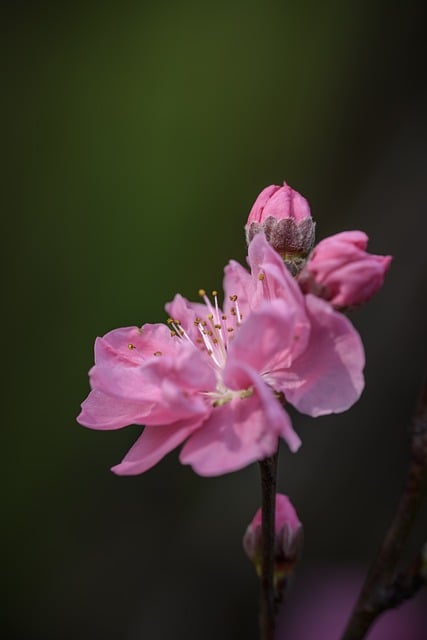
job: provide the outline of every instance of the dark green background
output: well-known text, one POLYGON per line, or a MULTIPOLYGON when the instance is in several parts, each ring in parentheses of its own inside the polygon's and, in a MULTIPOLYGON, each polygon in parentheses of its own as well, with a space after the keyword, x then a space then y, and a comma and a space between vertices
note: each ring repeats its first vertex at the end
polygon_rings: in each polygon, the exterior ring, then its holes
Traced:
MULTIPOLYGON (((165 1, 154 3, 106 3, 8 2, 2 9, 4 225, 4 372, 3 465, 6 471, 3 500, 7 637, 22 640, 171 638, 256 638, 256 580, 240 549, 243 532, 260 501, 256 466, 216 479, 200 479, 173 454, 146 475, 120 479, 109 473, 138 435, 138 428, 102 433, 84 429, 74 422, 87 391, 94 338, 116 327, 165 320, 163 306, 177 291, 194 298, 199 288, 220 288, 223 267, 230 258, 245 260, 243 226, 254 198, 264 186, 285 180, 310 200, 319 236, 357 227, 369 233, 371 251, 395 255, 384 290, 353 317, 367 348, 366 390, 360 402, 348 414, 314 420, 294 414, 294 423, 305 444, 295 457, 283 448, 278 487, 290 495, 305 525, 305 552, 295 589, 304 589, 304 575, 322 563, 338 566, 366 565, 377 546, 399 492, 408 458, 406 431, 423 372, 426 341, 426 86, 422 2, 296 2, 227 0, 214 3, 165 1)), ((425 539, 425 507, 410 542, 409 557, 425 539)))

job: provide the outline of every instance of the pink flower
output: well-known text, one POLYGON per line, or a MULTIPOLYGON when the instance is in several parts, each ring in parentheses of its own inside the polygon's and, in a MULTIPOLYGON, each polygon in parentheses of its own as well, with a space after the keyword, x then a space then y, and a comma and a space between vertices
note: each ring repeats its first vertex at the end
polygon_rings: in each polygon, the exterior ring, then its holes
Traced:
POLYGON ((335 307, 340 309, 361 304, 369 300, 383 284, 384 278, 392 260, 391 256, 383 256, 366 253, 368 238, 366 234, 360 231, 349 231, 340 233, 329 237, 320 242, 314 249, 298 278, 299 283, 304 291, 312 293, 327 300, 335 307))
POLYGON ((304 260, 314 245, 315 224, 312 218, 307 200, 300 194, 284 182, 283 186, 271 185, 263 190, 257 198, 250 212, 245 229, 247 242, 249 244, 256 234, 263 231, 269 243, 283 258, 294 275, 303 267, 304 260))
POLYGON ((304 296, 279 257, 261 234, 256 236, 249 249, 250 274, 233 260, 226 268, 224 281, 225 299, 223 311, 219 308, 215 291, 213 304, 202 291, 203 303, 191 303, 178 295, 166 306, 171 318, 168 327, 158 324, 116 329, 95 341, 95 365, 90 372, 91 391, 77 420, 83 425, 97 429, 116 429, 132 423, 146 425, 142 434, 120 464, 112 469, 123 476, 141 473, 153 466, 170 451, 185 441, 180 457, 182 463, 191 465, 198 474, 208 476, 231 472, 276 452, 279 436, 285 440, 293 452, 299 448, 300 441, 283 406, 284 399, 303 412, 313 416, 346 410, 357 400, 363 388, 364 353, 360 338, 349 321, 325 302, 313 296, 304 296))

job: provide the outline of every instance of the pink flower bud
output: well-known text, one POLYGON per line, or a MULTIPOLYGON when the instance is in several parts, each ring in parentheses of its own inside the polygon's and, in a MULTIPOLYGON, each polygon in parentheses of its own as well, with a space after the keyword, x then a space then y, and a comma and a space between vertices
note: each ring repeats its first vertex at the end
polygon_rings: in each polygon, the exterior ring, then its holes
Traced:
POLYGON ((293 274, 297 273, 303 266, 304 260, 312 248, 314 243, 315 223, 311 217, 310 210, 307 200, 300 194, 284 182, 284 186, 271 185, 265 188, 259 195, 251 209, 245 229, 248 245, 255 235, 261 231, 265 233, 266 238, 271 245, 282 257, 293 274))
MULTIPOLYGON (((274 578, 276 594, 280 599, 280 593, 283 588, 286 579, 292 572, 296 564, 302 545, 303 527, 291 502, 287 496, 282 494, 276 494, 275 511, 275 546, 274 550, 275 562, 274 578)), ((260 507, 249 525, 243 537, 243 546, 246 553, 254 565, 258 575, 261 576, 262 558, 262 511, 260 507)))
POLYGON ((358 305, 368 301, 383 284, 385 274, 390 266, 392 257, 375 255, 366 252, 368 238, 366 234, 360 231, 348 231, 331 236, 320 242, 314 249, 298 278, 299 283, 304 292, 313 294, 328 300, 335 308, 342 309, 358 305))

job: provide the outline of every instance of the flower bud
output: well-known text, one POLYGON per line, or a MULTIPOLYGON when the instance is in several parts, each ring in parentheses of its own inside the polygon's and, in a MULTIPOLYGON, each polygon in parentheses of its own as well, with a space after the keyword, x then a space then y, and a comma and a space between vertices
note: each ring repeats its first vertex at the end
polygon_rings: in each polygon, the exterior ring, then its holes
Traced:
POLYGON ((265 233, 266 239, 271 245, 282 257, 293 275, 299 272, 304 264, 306 257, 314 245, 315 225, 310 213, 310 209, 307 200, 300 194, 284 182, 283 186, 271 185, 265 188, 258 196, 250 212, 245 229, 248 245, 255 235, 261 231, 265 233))
POLYGON ((327 300, 337 309, 343 309, 361 304, 369 300, 383 284, 385 274, 390 266, 392 257, 375 255, 366 252, 368 238, 366 234, 360 231, 348 231, 331 236, 323 240, 315 247, 304 268, 298 276, 298 282, 305 293, 311 293, 327 300))
MULTIPOLYGON (((303 532, 303 527, 291 502, 287 496, 282 494, 276 494, 275 507, 275 532, 274 555, 274 579, 276 598, 279 600, 287 578, 294 570, 302 546, 303 532)), ((262 563, 262 511, 260 507, 249 525, 243 537, 243 546, 247 555, 255 567, 257 574, 261 577, 262 563)))

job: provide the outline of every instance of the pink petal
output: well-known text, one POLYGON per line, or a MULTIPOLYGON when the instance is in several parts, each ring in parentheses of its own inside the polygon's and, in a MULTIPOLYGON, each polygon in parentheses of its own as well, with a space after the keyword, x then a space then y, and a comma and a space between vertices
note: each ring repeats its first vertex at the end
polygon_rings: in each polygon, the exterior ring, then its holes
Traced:
POLYGON ((130 424, 143 424, 145 416, 149 413, 152 407, 152 403, 129 402, 128 400, 119 399, 105 394, 98 390, 92 390, 82 405, 82 410, 77 420, 81 425, 95 429, 107 430, 120 428, 130 424))
POLYGON ((104 337, 95 339, 95 365, 90 372, 91 386, 109 395, 128 399, 132 401, 158 401, 158 392, 143 376, 142 372, 145 364, 160 357, 164 358, 170 356, 174 359, 182 350, 182 341, 176 337, 172 338, 167 327, 161 324, 153 325, 146 324, 140 329, 133 327, 118 329, 107 333, 104 337))
POLYGON ((163 324, 147 324, 140 328, 136 327, 120 328, 109 332, 101 338, 97 338, 95 342, 95 363, 101 365, 105 363, 109 366, 113 363, 122 366, 126 366, 133 367, 142 364, 147 358, 151 358, 155 352, 161 349, 163 353, 174 354, 177 348, 176 341, 171 338, 169 329, 163 324))
POLYGON ((262 403, 264 411, 269 427, 277 432, 286 442, 292 452, 296 452, 301 447, 301 440, 294 430, 289 416, 282 405, 276 397, 273 389, 265 384, 265 382, 253 371, 245 367, 249 376, 251 377, 253 385, 262 403))
POLYGON ((286 267, 281 257, 269 244, 263 234, 259 232, 249 244, 248 261, 251 267, 252 276, 257 285, 251 301, 252 309, 256 309, 266 300, 280 299, 284 301, 298 313, 297 322, 307 330, 309 325, 305 310, 304 297, 299 286, 286 267))
POLYGON ((108 394, 134 401, 146 401, 161 402, 161 395, 159 391, 159 379, 167 378, 172 381, 183 391, 190 390, 210 390, 215 384, 215 378, 206 355, 199 351, 190 343, 177 337, 168 339, 175 341, 178 347, 173 355, 168 355, 162 352, 162 344, 157 345, 159 348, 157 357, 153 354, 144 364, 137 366, 129 366, 114 358, 103 361, 102 365, 96 364, 90 372, 90 377, 92 388, 97 388, 108 394))
POLYGON ((262 214, 265 206, 273 194, 278 191, 281 187, 277 185, 269 185, 260 192, 253 205, 249 214, 248 223, 253 222, 261 222, 262 214))
POLYGON ((145 365, 142 371, 145 378, 154 386, 158 386, 166 379, 178 389, 182 392, 206 392, 216 389, 216 378, 210 358, 205 352, 199 351, 195 346, 182 339, 182 350, 176 354, 174 358, 160 356, 153 359, 145 365))
POLYGON ((365 362, 363 346, 359 335, 347 318, 333 309, 328 303, 311 295, 306 296, 307 309, 311 322, 310 342, 305 352, 295 360, 289 371, 274 371, 275 388, 281 389, 285 394, 287 400, 303 413, 314 416, 345 411, 357 401, 364 387, 363 367, 365 362))
POLYGON ((225 267, 223 285, 224 293, 224 312, 230 317, 230 308, 236 305, 231 303, 230 296, 236 296, 241 314, 246 318, 250 311, 251 307, 250 301, 253 297, 254 288, 253 279, 247 270, 238 263, 233 260, 225 267))
POLYGON ((302 195, 285 184, 285 185, 272 194, 265 206, 262 217, 265 219, 270 216, 280 219, 291 217, 298 221, 311 216, 310 208, 307 201, 302 195))
POLYGON ((294 433, 288 416, 274 395, 273 391, 266 386, 255 372, 243 365, 248 380, 253 384, 253 395, 245 398, 235 397, 227 403, 214 409, 211 415, 202 428, 190 437, 181 452, 180 459, 183 464, 190 464, 197 473, 204 476, 215 476, 241 469, 251 463, 273 454, 277 448, 279 435, 285 438, 293 450, 297 449, 300 443, 298 436, 294 433))
POLYGON ((284 366, 290 361, 294 347, 300 336, 295 320, 295 310, 279 299, 265 304, 259 310, 251 313, 239 329, 229 347, 227 361, 224 373, 224 381, 229 388, 238 389, 244 388, 245 382, 236 375, 235 363, 244 364, 261 373, 266 373, 275 368, 275 362, 279 362, 284 366))
POLYGON ((196 473, 203 476, 214 476, 238 470, 255 461, 273 454, 277 448, 278 438, 274 432, 266 429, 265 418, 260 401, 254 396, 243 400, 236 398, 224 405, 215 408, 211 416, 201 429, 188 440, 180 455, 180 461, 184 464, 190 464, 196 473))
POLYGON ((112 471, 118 475, 134 475, 142 473, 155 465, 167 454, 180 444, 199 427, 204 420, 198 419, 190 423, 178 423, 165 426, 146 427, 141 435, 123 459, 121 463, 113 467, 112 471))
POLYGON ((188 335, 193 339, 199 337, 199 330, 195 327, 194 322, 197 317, 205 319, 209 312, 205 304, 189 302, 188 300, 179 294, 177 294, 172 301, 166 304, 165 308, 170 317, 174 320, 178 320, 185 329, 188 335))
POLYGON ((159 382, 159 402, 155 404, 148 415, 144 419, 144 424, 149 425, 169 424, 181 420, 193 420, 206 417, 210 412, 211 408, 204 396, 197 392, 190 393, 184 390, 166 378, 159 382))

